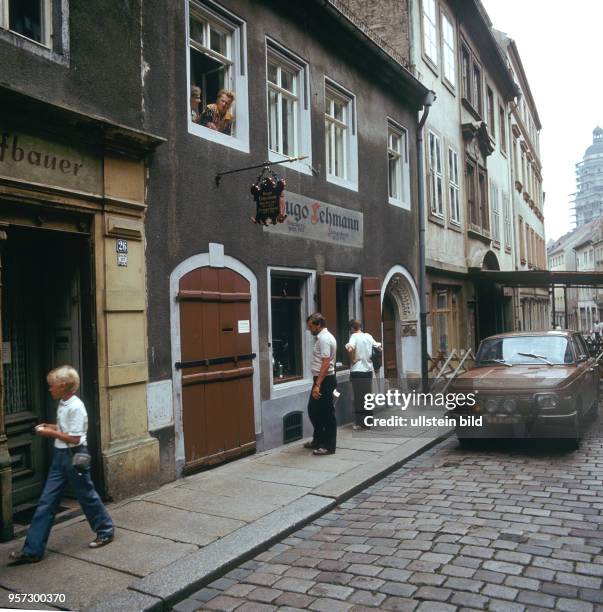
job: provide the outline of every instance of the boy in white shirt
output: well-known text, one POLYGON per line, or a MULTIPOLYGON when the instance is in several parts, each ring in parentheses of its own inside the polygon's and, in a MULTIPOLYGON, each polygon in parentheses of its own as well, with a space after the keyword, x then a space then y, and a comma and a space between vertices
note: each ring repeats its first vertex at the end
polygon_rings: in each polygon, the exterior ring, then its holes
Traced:
POLYGON ((97 535, 96 539, 89 544, 89 548, 98 548, 110 543, 114 535, 114 525, 92 482, 89 466, 73 467, 73 453, 88 454, 86 443, 88 421, 86 409, 83 403, 75 394, 79 386, 79 375, 73 367, 65 365, 53 370, 46 376, 52 398, 59 401, 56 424, 41 424, 35 427, 36 434, 45 437, 54 438, 54 449, 52 462, 42 495, 28 531, 22 551, 11 552, 9 559, 13 565, 38 562, 42 559, 57 509, 66 485, 70 483, 92 529, 97 535))

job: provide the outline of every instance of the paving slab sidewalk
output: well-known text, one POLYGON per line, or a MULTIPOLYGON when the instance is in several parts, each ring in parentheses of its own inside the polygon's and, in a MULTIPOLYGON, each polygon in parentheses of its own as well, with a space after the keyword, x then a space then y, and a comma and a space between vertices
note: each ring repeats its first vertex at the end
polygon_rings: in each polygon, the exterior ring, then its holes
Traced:
POLYGON ((77 517, 54 527, 49 540, 47 557, 39 564, 11 567, 6 565, 9 551, 21 548, 22 539, 0 545, 0 607, 108 611, 165 610, 292 531, 315 518, 431 446, 449 434, 449 429, 428 430, 414 428, 399 435, 388 435, 373 431, 358 433, 348 426, 339 429, 337 454, 316 458, 299 442, 244 458, 205 472, 180 479, 155 491, 107 506, 117 526, 115 542, 97 551, 86 547, 92 536, 84 517, 77 517), (58 594, 64 596, 50 604, 32 602, 16 604, 9 599, 11 594, 58 594))

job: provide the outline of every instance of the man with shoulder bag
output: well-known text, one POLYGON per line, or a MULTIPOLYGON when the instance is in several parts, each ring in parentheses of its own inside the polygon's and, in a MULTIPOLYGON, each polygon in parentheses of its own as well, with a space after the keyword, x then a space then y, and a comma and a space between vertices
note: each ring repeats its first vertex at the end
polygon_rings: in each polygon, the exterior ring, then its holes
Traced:
POLYGON ((364 421, 366 415, 371 413, 364 409, 364 401, 366 393, 371 393, 373 372, 381 367, 382 359, 382 345, 374 339, 371 334, 363 332, 360 321, 353 319, 348 322, 351 334, 346 347, 351 359, 350 375, 354 396, 355 430, 368 428, 364 421))

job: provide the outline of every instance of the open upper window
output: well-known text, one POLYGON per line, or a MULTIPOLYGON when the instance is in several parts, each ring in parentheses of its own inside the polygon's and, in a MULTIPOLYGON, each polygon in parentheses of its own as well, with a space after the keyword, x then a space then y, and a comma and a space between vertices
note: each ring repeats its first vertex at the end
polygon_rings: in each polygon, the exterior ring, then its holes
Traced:
POLYGON ((295 157, 307 155, 308 159, 298 162, 292 162, 288 167, 309 174, 311 166, 311 130, 310 111, 307 98, 307 65, 287 51, 271 41, 267 41, 267 94, 269 157, 270 161, 279 161, 289 157, 295 157))
POLYGON ((52 35, 52 0, 0 0, 0 27, 4 28, 47 47, 51 47, 52 35))
POLYGON ((325 81, 325 130, 327 181, 355 190, 358 190, 358 177, 357 142, 355 108, 355 96, 341 88, 331 81, 325 81))
POLYGON ((208 139, 249 152, 249 143, 246 62, 244 39, 245 24, 225 11, 212 4, 212 8, 194 0, 189 1, 189 82, 188 87, 189 113, 189 131, 208 139))

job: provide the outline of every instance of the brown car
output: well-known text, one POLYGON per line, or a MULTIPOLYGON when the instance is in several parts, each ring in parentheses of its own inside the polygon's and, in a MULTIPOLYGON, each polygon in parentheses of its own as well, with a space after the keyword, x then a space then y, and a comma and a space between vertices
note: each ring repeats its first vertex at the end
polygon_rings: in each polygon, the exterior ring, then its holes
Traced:
POLYGON ((457 436, 461 442, 487 437, 535 437, 562 438, 575 447, 579 444, 583 417, 590 411, 597 415, 599 395, 599 372, 595 359, 591 356, 583 337, 577 332, 556 330, 539 332, 519 332, 494 335, 482 341, 477 352, 475 367, 452 381, 449 391, 455 393, 475 393, 475 406, 457 406, 448 416, 455 419, 457 436), (473 415, 473 419, 461 418, 473 415))

